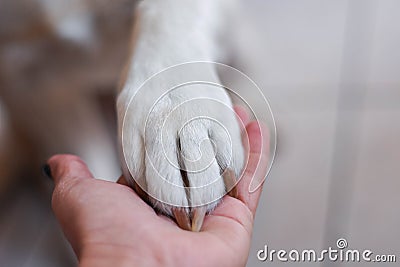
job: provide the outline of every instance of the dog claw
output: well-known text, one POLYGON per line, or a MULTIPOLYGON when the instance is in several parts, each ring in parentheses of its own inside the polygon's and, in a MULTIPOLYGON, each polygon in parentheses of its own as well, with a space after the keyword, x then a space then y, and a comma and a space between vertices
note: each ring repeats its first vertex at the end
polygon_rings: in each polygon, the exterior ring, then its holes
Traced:
POLYGON ((198 207, 192 208, 192 219, 187 209, 183 208, 174 208, 172 209, 176 222, 180 228, 186 230, 195 232, 199 232, 201 229, 207 210, 206 206, 201 206, 203 207, 198 207))
POLYGON ((223 174, 223 177, 226 189, 229 196, 236 198, 238 198, 238 193, 236 185, 236 178, 234 172, 230 169, 226 169, 223 174))
POLYGON ((191 226, 191 231, 195 232, 199 232, 200 231, 203 224, 204 220, 207 210, 206 206, 202 206, 200 207, 196 207, 192 209, 192 216, 193 214, 191 226))
POLYGON ((189 213, 187 209, 183 208, 173 208, 172 211, 174 215, 176 221, 179 227, 185 230, 191 231, 191 225, 189 213))

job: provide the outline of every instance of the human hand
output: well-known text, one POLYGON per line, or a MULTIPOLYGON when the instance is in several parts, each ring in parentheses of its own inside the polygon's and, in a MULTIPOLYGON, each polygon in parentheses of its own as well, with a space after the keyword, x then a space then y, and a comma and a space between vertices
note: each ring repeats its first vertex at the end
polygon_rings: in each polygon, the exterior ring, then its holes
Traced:
POLYGON ((262 137, 258 122, 248 122, 247 116, 242 110, 236 109, 245 125, 249 144, 249 161, 240 181, 237 185, 238 199, 226 195, 222 201, 212 213, 206 216, 201 232, 196 233, 180 229, 173 220, 157 213, 143 201, 139 197, 132 189, 124 184, 122 179, 115 183, 94 179, 84 162, 76 156, 68 155, 57 155, 50 158, 48 162, 55 185, 52 202, 53 209, 67 238, 71 244, 79 260, 81 266, 197 266, 242 266, 246 264, 249 251, 254 217, 261 191, 261 186, 254 193, 249 193, 249 186, 253 177, 264 177, 266 172, 268 147, 268 137, 262 137))

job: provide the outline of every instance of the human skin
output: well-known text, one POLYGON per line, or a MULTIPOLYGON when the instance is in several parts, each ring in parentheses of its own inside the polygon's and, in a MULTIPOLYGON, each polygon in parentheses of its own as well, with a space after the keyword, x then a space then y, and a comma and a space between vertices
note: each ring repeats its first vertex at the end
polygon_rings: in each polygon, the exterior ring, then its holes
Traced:
POLYGON ((79 266, 201 266, 245 266, 248 257, 255 213, 261 192, 262 185, 255 192, 249 193, 249 185, 254 176, 261 178, 265 176, 268 148, 268 137, 261 135, 260 126, 256 121, 249 122, 247 114, 240 108, 234 108, 246 127, 244 138, 248 138, 248 163, 237 186, 238 198, 234 198, 226 195, 216 209, 206 216, 201 232, 192 232, 183 230, 177 226, 173 220, 157 213, 140 198, 131 188, 127 186, 122 176, 116 183, 95 179, 84 162, 76 156, 70 155, 56 155, 47 160, 55 184, 52 201, 53 210, 66 236, 73 248, 79 261, 79 266))

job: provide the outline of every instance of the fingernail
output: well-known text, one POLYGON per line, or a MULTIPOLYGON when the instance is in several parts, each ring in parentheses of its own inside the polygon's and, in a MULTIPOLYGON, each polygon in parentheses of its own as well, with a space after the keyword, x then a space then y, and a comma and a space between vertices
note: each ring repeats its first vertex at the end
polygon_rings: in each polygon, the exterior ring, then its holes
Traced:
POLYGON ((49 179, 53 179, 52 177, 51 170, 50 166, 48 164, 44 164, 46 165, 43 165, 42 170, 44 175, 48 177, 49 179))

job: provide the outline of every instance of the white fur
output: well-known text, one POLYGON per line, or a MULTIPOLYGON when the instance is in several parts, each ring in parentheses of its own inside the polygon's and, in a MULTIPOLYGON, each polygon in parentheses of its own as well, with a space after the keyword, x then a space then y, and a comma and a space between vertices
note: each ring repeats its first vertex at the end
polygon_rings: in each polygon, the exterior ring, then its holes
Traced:
POLYGON ((215 67, 210 64, 202 63, 187 65, 180 65, 150 79, 142 86, 147 79, 166 68, 182 63, 194 61, 217 61, 219 51, 215 41, 215 36, 222 23, 224 4, 230 1, 214 0, 153 0, 141 2, 138 7, 138 18, 134 35, 133 52, 128 69, 126 79, 117 101, 119 129, 124 155, 124 175, 129 178, 131 173, 143 188, 153 197, 164 203, 153 200, 153 204, 165 213, 171 215, 171 206, 197 206, 207 204, 210 211, 226 191, 221 175, 226 167, 233 169, 238 176, 242 168, 244 157, 239 128, 229 97, 224 89, 209 84, 197 83, 175 88, 179 84, 195 81, 207 81, 218 84, 220 83, 215 67), (181 169, 185 170, 191 187, 189 192, 185 192, 181 169))

